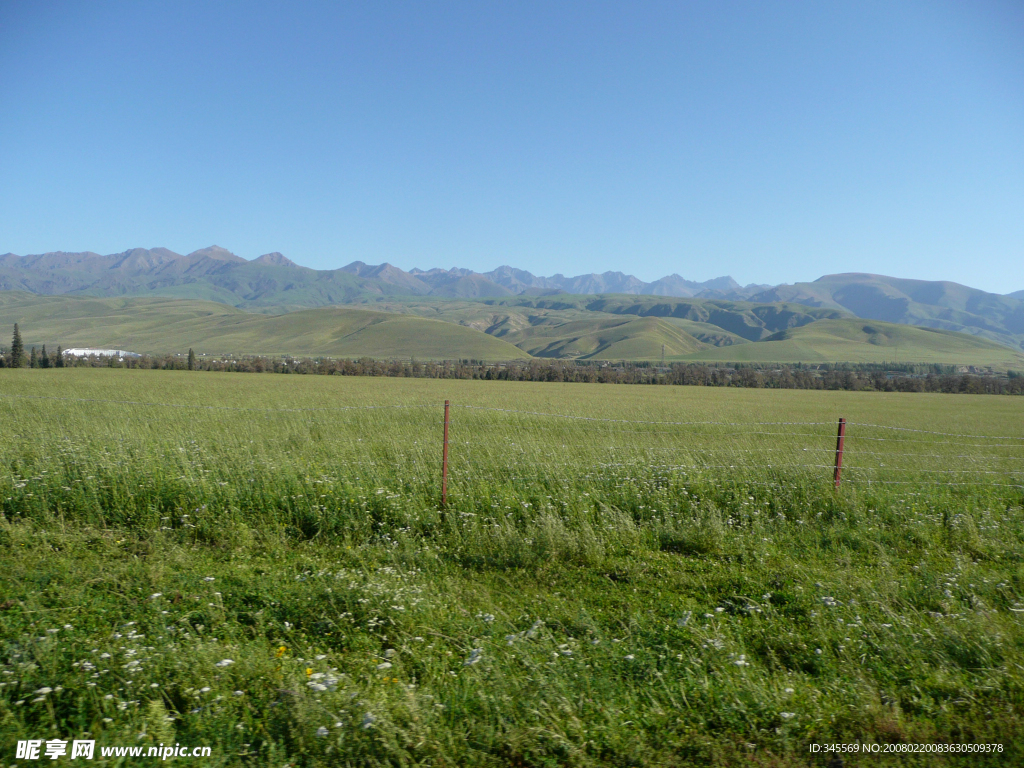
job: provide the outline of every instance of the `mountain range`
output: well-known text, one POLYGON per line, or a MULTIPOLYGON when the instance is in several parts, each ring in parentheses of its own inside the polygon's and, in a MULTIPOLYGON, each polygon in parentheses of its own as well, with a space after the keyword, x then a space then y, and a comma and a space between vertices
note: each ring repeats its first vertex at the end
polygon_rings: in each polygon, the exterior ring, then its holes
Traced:
MULTIPOLYGON (((357 261, 333 271, 304 268, 276 251, 249 261, 215 245, 183 255, 165 248, 135 249, 107 256, 91 252, 59 252, 22 256, 9 253, 0 256, 0 289, 38 294, 104 297, 160 297, 209 300, 251 311, 273 313, 343 304, 370 304, 394 312, 430 315, 441 301, 516 305, 520 314, 536 299, 551 299, 568 294, 606 297, 611 294, 647 297, 622 312, 654 317, 662 316, 704 323, 697 315, 711 315, 716 302, 741 302, 752 305, 796 305, 827 310, 829 319, 853 317, 973 334, 1018 350, 1024 349, 1024 290, 1002 296, 950 282, 912 280, 861 273, 827 275, 812 282, 777 285, 741 285, 730 276, 699 282, 673 274, 649 283, 622 272, 546 277, 504 265, 484 274, 462 268, 405 271, 390 264, 370 265, 357 261), (660 301, 654 297, 698 300, 680 310, 680 302, 660 301)), ((712 327, 735 335, 729 325, 712 327)), ((740 338, 758 340, 739 328, 740 338)))
POLYGON ((233 306, 275 305, 300 297, 300 305, 315 306, 342 303, 362 295, 400 295, 463 298, 560 293, 587 294, 615 293, 714 298, 742 298, 772 287, 767 285, 741 286, 729 276, 701 282, 691 281, 674 274, 650 283, 617 271, 568 277, 558 274, 547 278, 505 265, 485 274, 462 268, 404 271, 390 264, 370 265, 357 261, 335 270, 315 270, 300 266, 277 251, 249 261, 215 245, 184 255, 162 248, 146 249, 138 248, 106 256, 90 252, 55 252, 24 256, 8 253, 0 256, 0 289, 46 294, 113 295, 167 295, 167 290, 178 294, 182 285, 201 290, 200 283, 220 294, 234 294, 233 306))

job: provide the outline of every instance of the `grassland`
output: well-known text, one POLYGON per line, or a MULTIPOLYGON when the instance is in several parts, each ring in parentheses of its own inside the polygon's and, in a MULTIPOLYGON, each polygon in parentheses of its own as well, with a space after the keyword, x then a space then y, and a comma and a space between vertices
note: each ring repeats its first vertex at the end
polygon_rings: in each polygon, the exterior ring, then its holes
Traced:
POLYGON ((197 353, 215 354, 312 355, 436 360, 467 358, 500 361, 528 358, 528 354, 506 342, 470 328, 426 318, 347 307, 327 307, 271 315, 259 314, 212 302, 154 298, 109 299, 0 293, 0 326, 22 325, 26 345, 40 344, 108 348, 120 348, 138 352, 163 353, 195 349, 197 353))
POLYGON ((608 297, 578 296, 469 301, 437 299, 390 299, 357 307, 349 305, 260 314, 213 302, 155 298, 106 299, 0 292, 0 327, 20 324, 27 345, 110 347, 153 353, 181 352, 193 347, 198 353, 394 358, 429 360, 471 359, 505 361, 532 357, 616 361, 682 361, 780 363, 938 363, 1024 370, 1024 353, 980 337, 947 331, 844 317, 840 311, 784 304, 760 305, 737 302, 666 299, 658 297, 608 297))
POLYGON ((809 743, 1000 743, 999 755, 847 755, 844 765, 1012 765, 1024 760, 1024 480, 1024 407, 1018 398, 245 375, 70 369, 2 371, 0 415, 7 431, 0 482, 0 755, 25 738, 96 738, 99 745, 213 745, 212 765, 477 765, 496 766, 825 765, 807 752, 809 743), (450 502, 437 510, 442 400, 452 399, 450 502), (850 418, 846 482, 837 494, 830 485, 835 418, 850 418), (532 415, 540 412, 619 421, 593 421, 532 415))
POLYGON ((821 363, 839 361, 855 363, 901 362, 957 364, 1017 369, 1024 368, 1024 354, 987 339, 955 332, 858 319, 820 320, 802 327, 780 332, 756 343, 712 349, 707 349, 674 359, 731 362, 821 363))

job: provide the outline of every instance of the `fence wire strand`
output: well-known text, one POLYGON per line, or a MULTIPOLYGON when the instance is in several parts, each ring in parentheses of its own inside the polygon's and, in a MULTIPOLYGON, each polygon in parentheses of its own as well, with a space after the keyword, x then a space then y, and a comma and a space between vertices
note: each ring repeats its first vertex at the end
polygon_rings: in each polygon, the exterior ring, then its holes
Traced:
POLYGON ((329 412, 429 408, 437 407, 435 403, 423 404, 374 405, 358 406, 343 406, 320 408, 259 408, 232 406, 221 406, 181 403, 168 403, 88 398, 70 398, 51 396, 21 395, 0 394, 0 397, 15 399, 24 399, 107 404, 206 410, 270 413, 329 412))
MULTIPOLYGON (((546 473, 560 465, 549 459, 561 449, 539 437, 530 447, 529 434, 539 431, 550 432, 563 429, 543 422, 559 420, 590 426, 611 425, 610 430, 595 430, 591 438, 579 432, 572 464, 564 461, 560 466, 582 472, 603 472, 636 466, 652 467, 651 460, 676 457, 660 466, 660 471, 763 470, 833 470, 835 465, 821 463, 823 456, 835 454, 836 422, 800 421, 679 421, 601 417, 451 403, 449 419, 449 473, 472 481, 491 473, 504 474, 523 470, 517 462, 533 459, 536 472, 558 481, 546 473), (627 454, 621 462, 600 462, 599 453, 616 451, 627 454), (505 416, 497 424, 471 419, 472 414, 505 416), (793 461, 803 453, 810 462, 793 461), (648 441, 638 440, 626 435, 642 435, 648 441), (787 441, 783 446, 770 444, 779 440, 787 441), (741 460, 726 464, 732 455, 741 460), (631 426, 662 429, 627 429, 631 426), (514 417, 531 417, 529 423, 514 417), (679 463, 680 457, 694 463, 679 463)), ((979 477, 975 482, 946 482, 929 478, 927 485, 1024 488, 1021 484, 988 481, 991 476, 1016 481, 1024 469, 1011 463, 1024 461, 1024 456, 1012 453, 1024 448, 1024 437, 951 432, 851 421, 846 422, 842 481, 854 484, 914 485, 933 475, 956 475, 962 478, 979 477), (984 449, 978 452, 949 454, 907 452, 903 445, 984 449), (859 441, 901 446, 893 451, 857 449, 859 441), (912 433, 913 437, 860 434, 860 429, 912 433), (889 475, 921 475, 923 480, 875 479, 889 475), (887 463, 860 463, 866 457, 885 457, 887 463), (942 462, 965 461, 969 466, 943 467, 942 462), (916 461, 930 466, 908 466, 916 461), (999 448, 1008 454, 991 453, 999 448)), ((441 410, 442 403, 378 404, 327 407, 272 408, 0 393, 2 399, 264 414, 339 413, 441 410)), ((394 462, 434 465, 433 434, 422 442, 380 445, 385 458, 353 460, 338 458, 338 465, 356 468, 394 466, 394 462)), ((440 429, 445 420, 426 414, 415 423, 440 429)), ((339 432, 335 445, 344 445, 344 435, 339 432)), ((441 455, 439 444, 436 461, 439 470, 441 455)))
POLYGON ((973 434, 963 434, 942 432, 912 428, 847 421, 848 426, 853 425, 862 427, 928 434, 951 437, 979 439, 1006 440, 1019 440, 1024 441, 1024 437, 1014 436, 997 436, 973 434))

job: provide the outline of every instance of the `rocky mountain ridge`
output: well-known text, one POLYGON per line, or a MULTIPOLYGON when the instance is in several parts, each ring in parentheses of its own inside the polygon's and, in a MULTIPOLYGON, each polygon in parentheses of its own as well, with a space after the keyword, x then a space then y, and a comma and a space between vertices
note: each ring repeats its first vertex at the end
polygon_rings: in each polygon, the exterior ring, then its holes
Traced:
POLYGON ((215 245, 186 254, 179 254, 165 248, 134 248, 118 254, 102 255, 92 252, 54 252, 23 256, 8 253, 0 256, 0 289, 23 290, 38 293, 106 293, 130 282, 142 282, 145 287, 153 287, 153 281, 171 275, 195 278, 227 273, 246 266, 291 268, 305 276, 328 282, 338 273, 376 281, 390 288, 380 291, 387 294, 404 293, 415 296, 437 295, 452 298, 468 298, 480 296, 535 295, 561 292, 579 294, 616 293, 711 298, 741 298, 772 287, 765 285, 742 286, 731 277, 725 276, 702 282, 687 280, 675 273, 649 283, 621 272, 594 273, 567 277, 561 274, 545 277, 505 265, 483 274, 462 268, 405 271, 388 263, 369 265, 359 260, 335 270, 313 270, 299 265, 278 252, 265 254, 249 261, 215 245))
POLYGON ((794 304, 835 310, 855 317, 969 333, 1024 350, 1024 290, 1002 296, 950 282, 911 280, 864 273, 831 274, 809 283, 742 286, 728 275, 698 283, 673 274, 649 283, 619 271, 571 276, 540 276, 506 265, 484 273, 462 268, 405 271, 388 263, 372 265, 357 261, 335 270, 316 270, 301 266, 276 251, 249 261, 217 245, 181 255, 165 248, 135 249, 107 256, 91 252, 59 252, 22 256, 9 253, 0 256, 0 290, 17 290, 47 295, 122 296, 158 296, 208 300, 269 313, 329 305, 403 300, 409 298, 476 300, 534 296, 611 294, 767 304, 794 304))

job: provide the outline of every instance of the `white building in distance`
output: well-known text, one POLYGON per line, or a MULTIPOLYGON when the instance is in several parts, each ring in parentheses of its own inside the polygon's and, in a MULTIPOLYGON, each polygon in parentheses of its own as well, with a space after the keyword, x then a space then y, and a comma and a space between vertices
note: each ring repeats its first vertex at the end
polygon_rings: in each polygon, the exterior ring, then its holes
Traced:
POLYGON ((100 356, 124 358, 126 357, 135 358, 142 357, 138 354, 124 350, 114 349, 78 348, 72 348, 63 350, 63 354, 77 357, 100 356))

